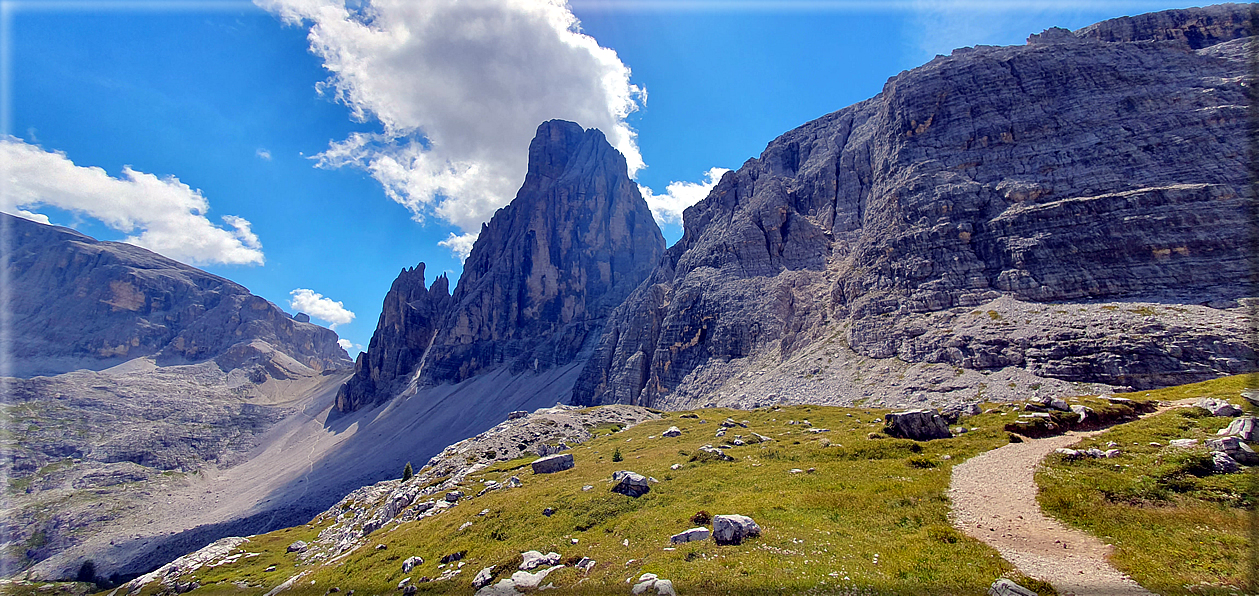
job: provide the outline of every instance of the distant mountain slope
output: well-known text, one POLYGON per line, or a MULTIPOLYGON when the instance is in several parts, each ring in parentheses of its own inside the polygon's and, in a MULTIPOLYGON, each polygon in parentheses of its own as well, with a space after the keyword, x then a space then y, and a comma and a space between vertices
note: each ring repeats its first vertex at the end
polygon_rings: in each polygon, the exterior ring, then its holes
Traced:
POLYGON ((266 350, 250 343, 259 340, 315 371, 347 367, 351 362, 332 331, 313 324, 295 321, 273 304, 230 281, 129 244, 98 241, 73 230, 0 214, 0 225, 7 227, 8 303, 12 324, 9 342, 12 369, 1 373, 20 377, 55 374, 81 368, 100 370, 142 356, 153 356, 159 364, 184 364, 218 358, 225 370, 242 367, 247 361, 267 361, 266 350))
POLYGON ((505 366, 511 374, 551 370, 585 357, 601 330, 604 318, 645 278, 664 251, 664 240, 635 184, 628 176, 625 159, 606 140, 602 132, 555 119, 541 124, 529 148, 529 169, 517 197, 484 225, 467 261, 453 296, 446 297, 448 282, 441 276, 429 290, 424 288, 423 266, 402 272, 387 296, 377 331, 337 401, 343 412, 384 401, 409 388, 464 381, 478 374, 505 366))
POLYGON ((1222 5, 1106 21, 1074 33, 1052 28, 1021 46, 964 48, 889 79, 881 94, 785 133, 685 212, 684 234, 645 283, 613 314, 574 394, 577 404, 624 403, 680 408, 709 402, 746 406, 762 399, 831 403, 865 399, 908 401, 945 396, 974 399, 1019 386, 1089 382, 1142 388, 1193 381, 1255 369, 1255 346, 1246 340, 1246 312, 1238 300, 1253 296, 1255 209, 1248 152, 1247 83, 1256 84, 1248 63, 1250 5, 1222 5), (760 382, 735 375, 779 365, 804 352, 783 383, 760 382))

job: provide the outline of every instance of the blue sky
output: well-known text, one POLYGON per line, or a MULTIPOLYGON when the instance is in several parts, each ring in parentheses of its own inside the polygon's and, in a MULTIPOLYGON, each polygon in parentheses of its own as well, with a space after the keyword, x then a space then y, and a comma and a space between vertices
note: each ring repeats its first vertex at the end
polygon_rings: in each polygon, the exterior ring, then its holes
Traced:
POLYGON ((639 165, 635 179, 649 191, 668 243, 679 238, 678 210, 702 196, 715 168, 737 168, 778 134, 878 93, 888 78, 959 46, 1016 44, 1051 25, 1074 29, 1106 18, 1194 5, 1154 1, 1086 2, 907 1, 611 0, 459 2, 351 1, 348 12, 337 0, 259 0, 259 6, 245 2, 3 2, 3 142, 6 185, 0 210, 22 212, 107 240, 128 240, 234 280, 293 313, 299 306, 338 332, 354 353, 370 339, 384 295, 399 269, 426 262, 429 282, 443 271, 457 281, 462 247, 523 179, 523 160, 531 131, 545 118, 560 117, 599 127, 639 165))

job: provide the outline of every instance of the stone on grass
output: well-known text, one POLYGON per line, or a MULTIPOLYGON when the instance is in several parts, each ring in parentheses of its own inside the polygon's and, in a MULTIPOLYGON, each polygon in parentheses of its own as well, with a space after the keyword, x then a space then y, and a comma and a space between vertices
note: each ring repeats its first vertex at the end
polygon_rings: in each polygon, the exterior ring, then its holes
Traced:
POLYGON ((1186 438, 1184 439, 1174 439, 1169 441, 1169 447, 1182 448, 1186 449, 1196 447, 1198 444, 1198 439, 1186 438))
POLYGON ((897 437, 915 440, 927 440, 948 438, 952 437, 945 419, 934 409, 915 409, 902 412, 888 413, 885 418, 887 434, 897 437))
POLYGON ((989 596, 1038 596, 1037 593, 1023 587, 1008 579, 1002 578, 995 581, 991 586, 987 592, 989 596))
POLYGON ((1246 442, 1259 442, 1259 418, 1251 416, 1243 416, 1232 420, 1228 426, 1220 430, 1217 434, 1223 436, 1234 436, 1246 442))
POLYGON ((631 593, 636 595, 648 593, 648 590, 654 590, 657 595, 662 596, 676 596, 676 592, 671 581, 666 579, 660 579, 655 574, 649 573, 644 573, 633 587, 631 593))
POLYGON ((670 542, 675 544, 696 541, 702 541, 708 539, 711 533, 706 527, 696 527, 670 537, 670 542))
POLYGON ((1061 455, 1066 459, 1078 459, 1084 455, 1083 453, 1077 450, 1068 448, 1056 448, 1055 452, 1061 455))
POLYGON ((397 589, 403 589, 410 585, 411 585, 412 577, 406 577, 400 581, 397 585, 397 589))
POLYGON ((1240 466, 1237 461, 1224 452, 1217 451, 1212 453, 1213 473, 1233 473, 1240 471, 1240 466))
POLYGON ((472 583, 472 587, 474 590, 478 590, 491 582, 493 578, 493 570, 495 566, 490 566, 479 571, 474 577, 472 583))
POLYGON ((661 435, 664 437, 676 437, 682 434, 680 429, 675 426, 671 426, 661 435))
POLYGON ((301 553, 305 551, 308 547, 308 543, 302 540, 298 540, 290 544, 287 548, 287 552, 294 552, 301 553))
POLYGON ((1225 453, 1230 457, 1239 463, 1245 465, 1254 465, 1259 463, 1259 455, 1245 443, 1236 437, 1231 436, 1207 441, 1206 445, 1212 451, 1225 453))
POLYGON ((553 473, 573 468, 575 464, 572 453, 562 453, 540 458, 531 463, 534 474, 544 474, 553 473))
POLYGON ((536 590, 546 576, 553 571, 565 567, 562 565, 556 565, 539 571, 534 573, 530 573, 526 571, 518 571, 512 574, 511 580, 518 591, 527 591, 536 590))
POLYGON ((517 476, 513 476, 509 478, 506 484, 509 488, 516 488, 522 486, 522 481, 517 476))
POLYGON ((761 532, 760 527, 749 517, 741 515, 718 515, 713 518, 713 540, 720 545, 728 544, 733 545, 741 544, 744 539, 759 536, 761 532))
POLYGON ((1213 416, 1229 417, 1234 416, 1238 416, 1243 413, 1240 408, 1224 400, 1204 398, 1195 402, 1195 406, 1206 410, 1213 416))
POLYGON ((575 567, 587 573, 596 565, 596 561, 591 559, 587 557, 583 557, 576 563, 575 567))
POLYGON ((560 555, 554 552, 550 552, 544 555, 540 552, 532 549, 521 554, 522 558, 522 562, 518 569, 523 570, 530 570, 543 565, 554 565, 558 563, 560 559, 560 555))
POLYGON ((626 495, 632 497, 638 497, 650 491, 650 485, 646 477, 631 471, 622 470, 614 473, 613 480, 615 484, 611 490, 614 492, 626 495))
POLYGON ((418 556, 412 556, 406 559, 405 559, 402 565, 402 573, 409 573, 415 566, 423 564, 424 560, 418 556))
POLYGON ((529 415, 529 411, 513 411, 508 414, 508 420, 523 418, 529 415))
POLYGON ((1083 423, 1093 411, 1092 409, 1082 405, 1071 405, 1070 410, 1078 415, 1077 423, 1083 423))
POLYGON ((450 491, 444 496, 445 501, 452 503, 456 502, 464 496, 461 491, 450 491))

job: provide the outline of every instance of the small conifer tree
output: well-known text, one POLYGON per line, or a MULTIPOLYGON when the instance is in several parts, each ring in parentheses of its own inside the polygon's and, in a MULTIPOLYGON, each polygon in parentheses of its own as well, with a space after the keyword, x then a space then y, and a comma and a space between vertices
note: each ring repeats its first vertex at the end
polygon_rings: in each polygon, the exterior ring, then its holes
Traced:
POLYGON ((618 462, 623 461, 623 457, 618 447, 614 449, 612 457, 612 462, 618 462))
POLYGON ((411 463, 407 462, 403 472, 402 481, 405 482, 414 476, 413 471, 411 463))

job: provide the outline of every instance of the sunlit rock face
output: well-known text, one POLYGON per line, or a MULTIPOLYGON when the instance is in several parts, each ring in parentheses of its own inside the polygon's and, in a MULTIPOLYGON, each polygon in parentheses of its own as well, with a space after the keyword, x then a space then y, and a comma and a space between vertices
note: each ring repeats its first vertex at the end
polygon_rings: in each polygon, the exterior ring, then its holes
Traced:
MULTIPOLYGON (((880 94, 785 133, 685 212, 684 235, 649 278, 613 315, 574 392, 576 404, 627 403, 673 407, 703 405, 710 393, 759 359, 782 362, 803 348, 828 340, 855 354, 847 374, 856 376, 860 358, 948 364, 959 371, 1019 368, 1039 377, 1141 388, 1193 381, 1254 369, 1254 346, 1248 343, 1242 299, 1252 295, 1254 203, 1248 180, 1247 130, 1249 14, 1248 5, 1226 5, 1111 20, 1073 32, 1057 29, 1032 36, 1024 46, 964 48, 889 79, 880 94), (966 314, 998 301, 1026 315, 970 325, 966 314), (1129 301, 1194 307, 1152 316, 1122 305, 1129 301)), ((883 380, 877 367, 860 378, 898 396, 935 391, 932 386, 891 389, 899 368, 883 380)))

